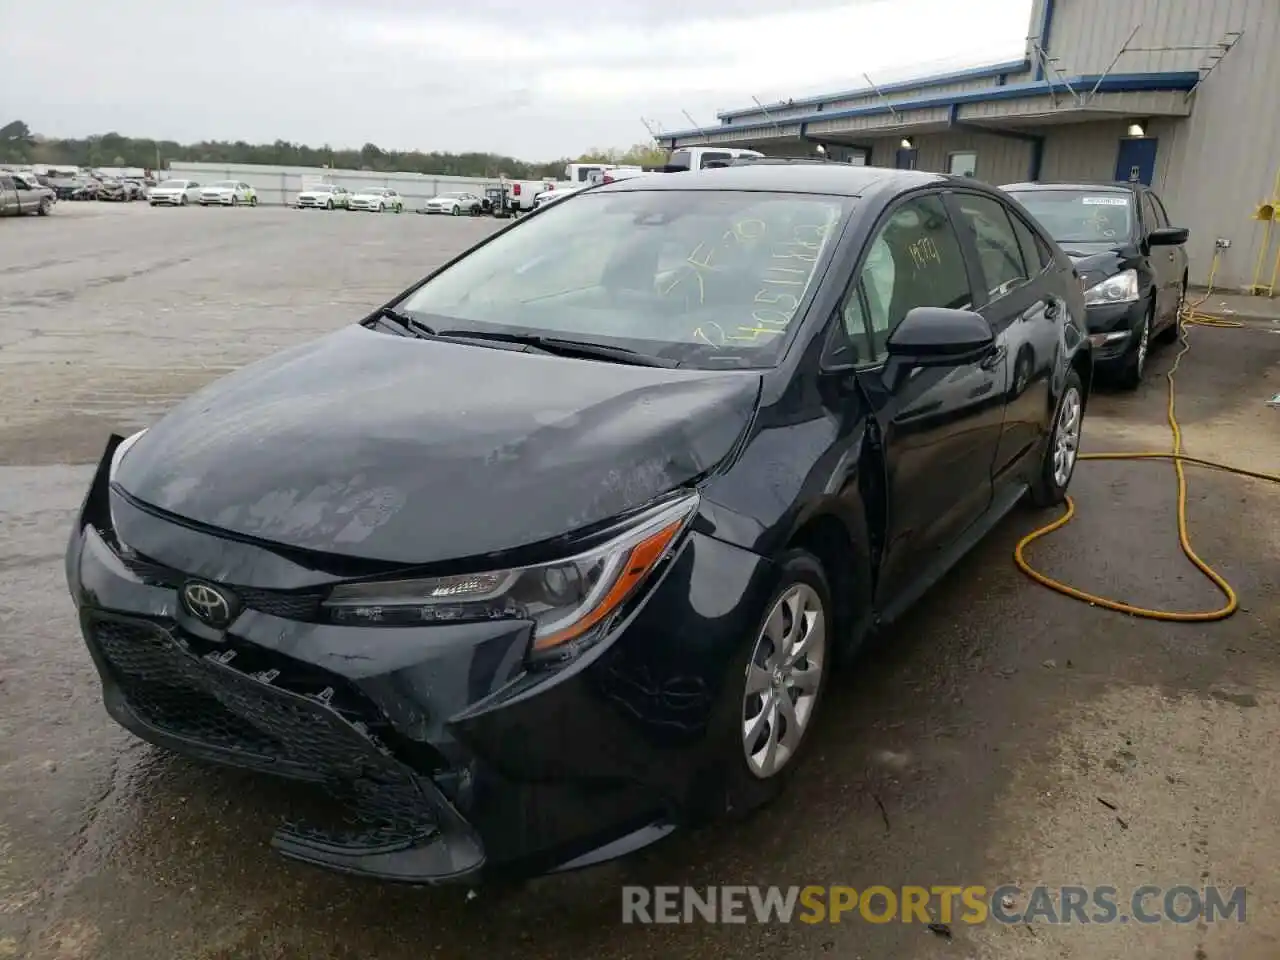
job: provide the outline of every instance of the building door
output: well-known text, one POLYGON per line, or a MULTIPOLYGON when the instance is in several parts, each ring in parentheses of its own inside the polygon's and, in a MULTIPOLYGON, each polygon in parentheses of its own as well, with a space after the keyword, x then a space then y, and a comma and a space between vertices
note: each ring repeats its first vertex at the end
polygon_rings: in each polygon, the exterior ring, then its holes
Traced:
POLYGON ((900 149, 896 151, 895 166, 898 169, 912 170, 916 169, 917 154, 917 150, 913 149, 900 149))
POLYGON ((1124 138, 1119 141, 1119 145, 1115 175, 1115 180, 1122 182, 1140 182, 1149 186, 1153 182, 1158 140, 1154 138, 1124 138))

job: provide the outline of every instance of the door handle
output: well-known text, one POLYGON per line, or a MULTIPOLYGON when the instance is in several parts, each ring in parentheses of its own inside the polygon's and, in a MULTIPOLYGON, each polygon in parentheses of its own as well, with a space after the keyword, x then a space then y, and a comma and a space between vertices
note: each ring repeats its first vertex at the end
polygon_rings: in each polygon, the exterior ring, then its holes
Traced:
POLYGON ((989 351, 982 359, 979 364, 981 368, 988 371, 994 369, 1005 357, 1007 353, 1007 345, 1000 344, 992 347, 989 351))

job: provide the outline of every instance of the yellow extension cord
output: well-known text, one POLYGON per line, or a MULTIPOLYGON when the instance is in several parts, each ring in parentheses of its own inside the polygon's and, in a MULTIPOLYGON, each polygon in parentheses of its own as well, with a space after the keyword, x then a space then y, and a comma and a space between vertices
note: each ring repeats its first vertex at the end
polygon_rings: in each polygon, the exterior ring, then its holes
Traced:
POLYGON ((1078 460, 1172 460, 1177 480, 1177 527, 1180 545, 1184 554, 1218 589, 1226 599, 1225 605, 1213 610, 1189 612, 1162 611, 1120 602, 1073 587, 1036 570, 1025 559, 1024 552, 1031 543, 1065 526, 1075 515, 1076 508, 1072 497, 1066 497, 1066 511, 1061 517, 1023 537, 1014 550, 1014 561, 1018 568, 1034 581, 1059 593, 1090 604, 1133 616, 1162 621, 1187 622, 1205 622, 1223 620, 1234 614, 1238 607, 1238 597, 1229 583, 1197 555, 1190 541, 1187 519, 1187 484, 1183 466, 1187 463, 1279 484, 1280 475, 1257 472, 1183 454, 1181 430, 1175 414, 1175 375, 1182 358, 1190 349, 1189 328, 1196 325, 1223 328, 1241 328, 1243 323, 1200 312, 1200 308, 1211 295, 1220 257, 1215 253, 1206 294, 1184 310, 1179 320, 1179 339, 1182 347, 1166 377, 1168 383, 1167 418, 1173 438, 1172 448, 1168 453, 1156 451, 1080 454, 1078 460))

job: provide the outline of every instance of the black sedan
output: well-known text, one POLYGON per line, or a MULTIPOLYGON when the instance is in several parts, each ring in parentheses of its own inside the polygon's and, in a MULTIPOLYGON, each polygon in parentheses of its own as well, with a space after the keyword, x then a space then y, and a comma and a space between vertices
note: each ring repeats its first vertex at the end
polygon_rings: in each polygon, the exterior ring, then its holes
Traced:
POLYGON ((273 842, 287 856, 353 873, 429 884, 580 867, 628 853, 690 823, 768 802, 797 767, 834 664, 902 612, 1020 501, 1061 503, 1072 476, 1092 371, 1082 293, 1067 257, 1004 195, 970 180, 836 164, 761 164, 619 182, 579 194, 497 232, 356 325, 259 362, 205 388, 144 432, 109 442, 70 539, 65 571, 110 715, 144 740, 199 758, 317 783, 341 797, 360 827, 284 824, 273 842))
POLYGON ((1073 259, 1086 289, 1087 323, 1099 372, 1130 389, 1142 382, 1152 343, 1176 340, 1179 314, 1185 300, 1188 281, 1187 229, 1171 226, 1165 207, 1156 192, 1140 183, 1020 183, 1002 188, 1018 200, 1073 259))

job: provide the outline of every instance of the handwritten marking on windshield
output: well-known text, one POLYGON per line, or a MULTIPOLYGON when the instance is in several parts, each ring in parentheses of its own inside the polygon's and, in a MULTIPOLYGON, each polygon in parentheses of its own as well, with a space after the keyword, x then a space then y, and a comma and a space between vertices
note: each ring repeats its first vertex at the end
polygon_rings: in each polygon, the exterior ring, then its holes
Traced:
POLYGON ((942 265, 941 252, 931 237, 925 237, 908 245, 908 251, 917 269, 923 269, 931 264, 942 265))

